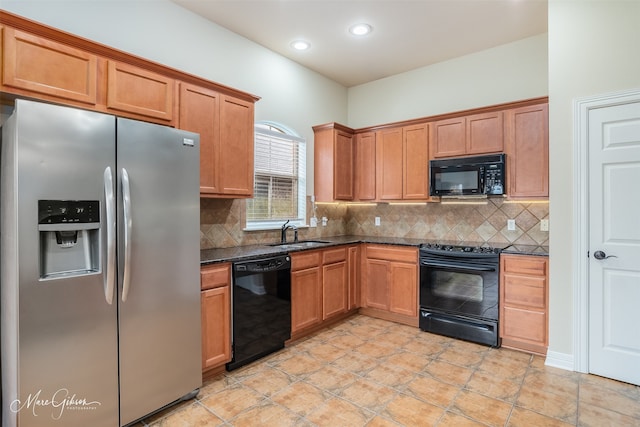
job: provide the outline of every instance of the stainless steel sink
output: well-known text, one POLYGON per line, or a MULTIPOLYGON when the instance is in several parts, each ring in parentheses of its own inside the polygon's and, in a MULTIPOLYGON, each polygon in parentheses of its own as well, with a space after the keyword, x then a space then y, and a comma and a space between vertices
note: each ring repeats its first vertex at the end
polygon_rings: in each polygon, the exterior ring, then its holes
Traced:
POLYGON ((321 240, 299 240, 301 241, 293 242, 279 243, 269 244, 266 246, 278 247, 290 249, 300 249, 312 247, 324 244, 330 243, 332 242, 321 240))

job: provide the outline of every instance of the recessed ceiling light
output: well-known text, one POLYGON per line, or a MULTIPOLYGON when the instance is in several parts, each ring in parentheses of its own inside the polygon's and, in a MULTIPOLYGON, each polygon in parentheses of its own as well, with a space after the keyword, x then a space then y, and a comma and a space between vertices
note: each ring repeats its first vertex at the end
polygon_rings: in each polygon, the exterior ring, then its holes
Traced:
POLYGON ((372 30, 372 29, 371 25, 364 23, 359 23, 361 24, 356 24, 350 27, 349 30, 350 33, 357 36, 363 36, 369 34, 372 30))
POLYGON ((310 43, 302 40, 296 40, 291 43, 291 45, 294 49, 302 51, 310 48, 310 43))

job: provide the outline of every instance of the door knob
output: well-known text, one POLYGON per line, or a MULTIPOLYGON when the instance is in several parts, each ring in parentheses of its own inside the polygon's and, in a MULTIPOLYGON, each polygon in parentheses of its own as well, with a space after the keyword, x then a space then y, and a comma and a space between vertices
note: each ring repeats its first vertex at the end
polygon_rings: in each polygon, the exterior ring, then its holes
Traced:
POLYGON ((610 258, 617 258, 617 256, 609 255, 609 256, 604 252, 599 250, 595 252, 594 253, 594 258, 596 258, 598 260, 604 260, 610 258))

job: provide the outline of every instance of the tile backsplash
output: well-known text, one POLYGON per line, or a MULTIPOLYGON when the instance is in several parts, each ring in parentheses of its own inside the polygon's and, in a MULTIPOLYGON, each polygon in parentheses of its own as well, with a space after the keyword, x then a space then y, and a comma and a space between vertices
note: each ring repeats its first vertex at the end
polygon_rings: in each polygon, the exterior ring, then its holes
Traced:
MULTIPOLYGON (((491 198, 482 204, 443 204, 439 203, 395 205, 382 203, 377 205, 337 204, 317 204, 318 228, 301 228, 299 232, 300 239, 318 238, 348 234, 415 238, 419 239, 498 243, 512 243, 534 245, 548 245, 548 231, 540 231, 540 220, 549 218, 549 205, 545 203, 506 203, 503 199, 491 198), (515 231, 507 231, 507 219, 514 219, 516 224, 515 231), (323 216, 328 218, 327 226, 322 227, 320 220, 323 216), (375 226, 375 217, 380 217, 380 226, 375 226)), ((254 231, 243 231, 245 220, 245 199, 201 199, 200 240, 201 249, 218 248, 253 244, 276 243, 280 237, 280 230, 254 231)), ((307 212, 311 211, 309 202, 307 212)))

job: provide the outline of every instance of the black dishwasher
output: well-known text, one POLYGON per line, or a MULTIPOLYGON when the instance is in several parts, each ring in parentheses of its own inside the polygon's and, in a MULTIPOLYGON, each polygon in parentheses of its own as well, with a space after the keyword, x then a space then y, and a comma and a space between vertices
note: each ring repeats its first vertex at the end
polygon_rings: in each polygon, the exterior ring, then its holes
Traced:
POLYGON ((283 348, 286 340, 290 339, 291 333, 291 258, 287 255, 271 257, 233 263, 232 312, 232 360, 226 365, 226 369, 230 371, 245 365, 275 351, 283 348))

